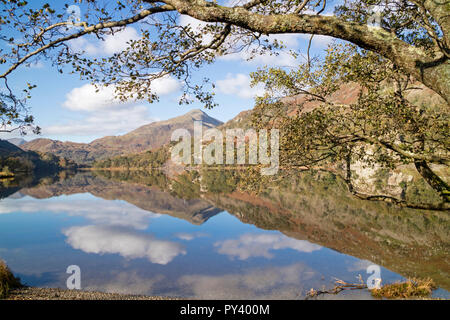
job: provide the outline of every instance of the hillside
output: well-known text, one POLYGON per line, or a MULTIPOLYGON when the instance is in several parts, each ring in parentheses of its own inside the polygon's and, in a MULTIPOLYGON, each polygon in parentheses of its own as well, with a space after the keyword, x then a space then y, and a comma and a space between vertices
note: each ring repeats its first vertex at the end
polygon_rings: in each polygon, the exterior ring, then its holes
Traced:
POLYGON ((53 154, 33 151, 26 151, 11 143, 5 140, 0 140, 0 171, 4 173, 18 174, 28 172, 32 172, 37 170, 47 172, 52 172, 64 169, 71 169, 75 167, 75 164, 68 160, 54 155, 53 154))
POLYGON ((22 189, 21 193, 38 199, 42 199, 62 195, 68 195, 88 192, 97 197, 109 200, 123 200, 136 206, 144 210, 161 214, 167 214, 188 221, 193 224, 200 225, 207 221, 210 218, 223 211, 213 206, 209 202, 199 198, 187 200, 182 199, 172 195, 169 191, 161 190, 160 188, 109 179, 89 173, 80 173, 72 177, 47 185, 41 185, 29 188, 22 189))
POLYGON ((381 265, 406 277, 431 277, 442 287, 448 290, 450 287, 448 263, 449 237, 449 216, 447 212, 414 210, 396 207, 386 203, 360 200, 352 196, 341 181, 328 173, 306 173, 286 175, 279 183, 265 185, 264 192, 259 194, 237 191, 222 194, 206 193, 202 198, 210 201, 211 205, 222 209, 234 215, 240 220, 266 230, 277 230, 292 238, 309 241, 343 253, 381 265))
MULTIPOLYGON (((426 204, 435 205, 441 202, 441 198, 431 185, 417 169, 412 162, 398 163, 391 167, 387 166, 386 163, 373 161, 372 152, 376 147, 366 142, 363 147, 367 148, 365 159, 359 158, 357 154, 351 159, 351 169, 352 177, 351 182, 353 191, 363 197, 369 197, 381 195, 379 199, 383 199, 384 196, 393 198, 397 201, 407 201, 412 205, 426 204)), ((244 129, 256 126, 252 122, 255 116, 260 119, 271 117, 271 121, 276 124, 275 118, 280 115, 293 118, 307 116, 323 104, 319 100, 311 101, 305 93, 293 96, 282 98, 276 108, 271 109, 257 108, 242 112, 234 118, 220 126, 222 130, 239 127, 244 129)), ((415 83, 413 88, 405 92, 405 98, 412 104, 419 107, 424 106, 430 110, 439 108, 443 101, 437 94, 420 84, 415 83)), ((348 106, 357 104, 362 87, 355 83, 344 83, 333 93, 326 97, 327 101, 339 105, 348 106)), ((343 161, 328 161, 324 160, 319 163, 315 163, 315 167, 336 172, 344 176, 347 174, 343 161)), ((448 166, 430 163, 431 170, 446 182, 450 180, 450 172, 448 166)), ((292 154, 286 152, 281 156, 280 168, 289 168, 293 161, 292 154)), ((289 133, 290 127, 285 127, 279 131, 283 140, 283 133, 289 133)), ((295 138, 295 134, 291 134, 288 139, 295 138)), ((317 132, 317 136, 321 136, 322 132, 317 132)), ((385 85, 386 90, 391 89, 385 85)))
MULTIPOLYGON (((290 116, 294 116, 298 113, 303 114, 311 111, 323 104, 317 100, 311 101, 306 94, 299 94, 298 95, 281 98, 280 100, 284 105, 283 114, 290 116)), ((338 90, 326 98, 330 102, 336 104, 349 105, 357 103, 361 88, 357 83, 343 83, 338 90)), ((437 105, 442 99, 435 93, 426 87, 416 82, 414 89, 408 91, 406 98, 414 104, 433 105, 437 105)), ((220 126, 221 129, 234 128, 238 127, 243 128, 247 128, 252 127, 252 116, 254 111, 253 109, 240 112, 237 116, 220 126)))
POLYGON ((192 132, 194 120, 201 120, 203 123, 203 128, 206 129, 218 126, 222 124, 222 122, 209 116, 198 108, 190 111, 184 115, 167 120, 152 123, 140 127, 126 134, 119 136, 109 136, 97 139, 89 143, 84 143, 64 142, 48 139, 35 139, 20 146, 25 150, 30 150, 43 152, 47 152, 70 159, 80 164, 90 164, 95 161, 110 158, 116 156, 142 152, 156 149, 169 142, 173 131, 180 128, 185 128, 192 132))
POLYGON ((17 146, 6 140, 0 140, 0 157, 11 156, 20 156, 25 154, 24 150, 23 150, 17 146))

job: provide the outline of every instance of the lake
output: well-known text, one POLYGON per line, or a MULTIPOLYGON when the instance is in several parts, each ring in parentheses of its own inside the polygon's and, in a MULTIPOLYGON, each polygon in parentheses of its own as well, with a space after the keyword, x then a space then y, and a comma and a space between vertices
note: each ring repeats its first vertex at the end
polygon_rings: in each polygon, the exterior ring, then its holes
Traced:
MULTIPOLYGON (((81 268, 81 289, 120 293, 208 299, 303 299, 309 289, 333 288, 335 278, 356 283, 360 274, 365 282, 370 275, 366 270, 369 265, 380 265, 382 283, 388 283, 414 276, 432 278, 440 288, 433 293, 435 297, 450 298, 449 232, 450 228, 448 212, 401 209, 390 204, 356 199, 344 191, 342 185, 331 176, 301 176, 271 184, 262 192, 257 193, 236 191, 223 183, 228 177, 204 176, 203 180, 209 187, 195 185, 187 179, 174 182, 161 174, 113 173, 80 172, 74 175, 44 178, 37 181, 3 187, 0 203, 0 256, 24 283, 31 286, 66 288, 67 267, 74 264, 81 268)), ((371 298, 367 290, 354 290, 325 298, 371 298)))

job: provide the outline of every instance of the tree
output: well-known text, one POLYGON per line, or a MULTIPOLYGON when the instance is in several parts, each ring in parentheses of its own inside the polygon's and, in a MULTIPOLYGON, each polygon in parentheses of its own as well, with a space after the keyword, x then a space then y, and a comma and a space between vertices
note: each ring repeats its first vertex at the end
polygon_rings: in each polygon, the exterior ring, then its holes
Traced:
POLYGON ((380 164, 387 168, 394 168, 399 165, 412 163, 423 178, 442 198, 444 202, 450 202, 450 189, 447 183, 432 170, 429 164, 448 166, 450 162, 450 138, 449 134, 450 110, 447 103, 437 95, 423 94, 424 88, 410 76, 404 74, 394 65, 376 53, 357 48, 353 45, 332 44, 328 49, 325 59, 309 61, 290 71, 278 68, 261 69, 252 74, 253 84, 264 83, 268 92, 266 96, 258 98, 258 104, 254 112, 254 119, 259 126, 274 126, 280 129, 282 136, 280 143, 280 162, 287 167, 306 166, 344 162, 347 167, 346 179, 353 193, 351 164, 357 161, 372 164, 380 164), (338 103, 332 96, 345 84, 351 84, 358 89, 357 100, 348 104, 338 103), (285 104, 279 97, 296 95, 300 93, 304 95, 297 108, 295 115, 289 117, 285 104), (309 102, 309 109, 304 108, 309 102))
MULTIPOLYGON (((18 130, 23 134, 26 134, 27 129, 31 129, 35 134, 40 134, 40 126, 34 126, 34 117, 29 114, 29 109, 26 105, 26 98, 18 98, 9 87, 6 78, 4 80, 6 89, 4 92, 0 92, 0 132, 12 132, 18 130)), ((29 92, 34 86, 28 84, 28 88, 23 90, 29 98, 29 92)))
POLYGON ((183 80, 185 92, 180 102, 191 103, 190 95, 210 107, 215 106, 208 79, 201 83, 191 83, 191 72, 207 63, 211 63, 218 56, 246 49, 257 44, 254 54, 269 50, 276 54, 283 46, 281 42, 268 40, 267 34, 300 33, 326 35, 348 41, 360 47, 377 53, 391 61, 399 68, 442 96, 446 102, 450 102, 449 21, 450 3, 446 1, 424 0, 382 0, 344 1, 335 8, 335 15, 322 15, 332 6, 325 0, 257 0, 237 1, 235 5, 224 6, 213 0, 121 0, 112 4, 107 1, 78 0, 73 3, 81 5, 82 9, 66 4, 54 9, 48 3, 39 8, 24 0, 0 0, 2 7, 0 15, 0 39, 4 44, 0 50, 0 63, 6 66, 0 73, 0 79, 4 81, 7 93, 0 96, 0 104, 4 130, 10 130, 11 121, 18 121, 19 125, 32 123, 33 119, 29 118, 24 103, 16 103, 29 97, 29 92, 34 85, 28 84, 23 98, 9 89, 6 79, 20 66, 34 63, 40 59, 48 59, 62 72, 69 67, 84 79, 88 79, 99 85, 113 85, 120 99, 146 99, 151 102, 158 98, 150 86, 155 79, 171 75, 183 80), (141 28, 142 38, 130 42, 128 49, 108 57, 90 58, 70 47, 70 40, 93 35, 101 39, 107 35, 113 35, 122 28, 135 23, 141 28), (208 23, 200 31, 179 24, 180 13, 208 23), (374 5, 385 5, 379 27, 373 27, 367 24, 374 16, 372 9, 374 5))

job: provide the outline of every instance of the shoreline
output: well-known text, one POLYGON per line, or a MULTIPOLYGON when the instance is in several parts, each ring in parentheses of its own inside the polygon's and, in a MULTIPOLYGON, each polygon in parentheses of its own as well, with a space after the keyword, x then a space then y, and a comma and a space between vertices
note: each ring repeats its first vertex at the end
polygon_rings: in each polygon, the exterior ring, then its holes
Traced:
POLYGON ((112 293, 108 293, 97 291, 71 290, 67 289, 53 288, 26 287, 11 289, 7 297, 2 300, 181 300, 181 298, 158 296, 152 296, 128 294, 112 293))

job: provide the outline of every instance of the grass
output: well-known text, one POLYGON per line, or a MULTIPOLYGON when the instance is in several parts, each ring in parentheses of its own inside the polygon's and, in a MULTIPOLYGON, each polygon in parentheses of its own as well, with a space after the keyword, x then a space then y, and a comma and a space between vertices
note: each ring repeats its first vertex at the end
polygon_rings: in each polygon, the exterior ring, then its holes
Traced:
POLYGON ((19 278, 16 278, 7 266, 1 259, 0 261, 0 299, 6 298, 8 295, 11 289, 18 288, 22 286, 22 285, 19 278))
POLYGON ((398 299, 418 298, 422 298, 429 297, 433 290, 437 288, 432 279, 421 279, 413 278, 407 280, 403 282, 398 282, 391 284, 387 284, 383 286, 379 289, 374 289, 370 290, 373 297, 377 298, 398 299))
MULTIPOLYGON (((412 278, 402 282, 398 282, 384 285, 379 289, 369 289, 373 297, 377 298, 398 299, 429 298, 430 298, 432 291, 437 288, 437 287, 431 278, 424 279, 412 278)), ((367 286, 359 275, 360 283, 348 283, 342 280, 336 279, 334 288, 329 290, 316 290, 312 289, 306 294, 306 299, 313 298, 325 294, 337 294, 344 290, 367 289, 367 286)))

